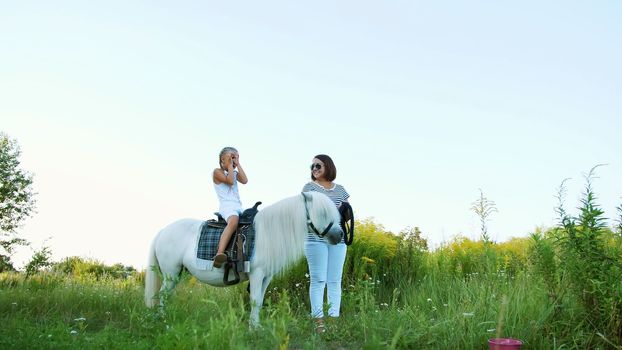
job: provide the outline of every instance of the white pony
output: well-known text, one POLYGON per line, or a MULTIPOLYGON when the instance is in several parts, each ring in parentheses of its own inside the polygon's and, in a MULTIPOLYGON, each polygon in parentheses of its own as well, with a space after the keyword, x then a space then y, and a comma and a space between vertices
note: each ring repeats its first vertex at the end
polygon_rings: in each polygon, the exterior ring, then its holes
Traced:
MULTIPOLYGON (((250 298, 251 304, 250 323, 256 326, 259 322, 259 314, 266 290, 273 276, 301 258, 308 233, 312 232, 321 237, 325 237, 332 244, 340 243, 343 233, 340 227, 340 215, 332 201, 326 195, 316 192, 304 192, 300 195, 281 200, 259 211, 254 219, 255 239, 254 252, 251 259, 250 270, 248 274, 240 272, 240 281, 250 280, 250 298)), ((160 306, 176 285, 183 266, 198 280, 213 286, 225 287, 223 280, 224 268, 212 269, 202 269, 197 267, 197 243, 203 221, 192 219, 182 219, 171 224, 160 231, 151 244, 145 279, 145 302, 148 307, 154 307, 160 301, 160 306), (163 283, 158 273, 157 268, 162 273, 163 283)))

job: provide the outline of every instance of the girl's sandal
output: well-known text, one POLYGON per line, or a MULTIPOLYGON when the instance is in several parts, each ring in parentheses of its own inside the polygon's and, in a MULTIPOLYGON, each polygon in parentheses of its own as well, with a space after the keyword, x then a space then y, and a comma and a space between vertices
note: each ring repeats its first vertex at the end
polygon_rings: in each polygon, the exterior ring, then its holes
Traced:
POLYGON ((218 253, 213 259, 213 266, 216 268, 220 268, 223 264, 227 262, 227 255, 223 253, 218 253))
POLYGON ((323 334, 326 332, 326 328, 323 319, 320 318, 315 320, 316 325, 315 326, 315 330, 316 334, 323 334))

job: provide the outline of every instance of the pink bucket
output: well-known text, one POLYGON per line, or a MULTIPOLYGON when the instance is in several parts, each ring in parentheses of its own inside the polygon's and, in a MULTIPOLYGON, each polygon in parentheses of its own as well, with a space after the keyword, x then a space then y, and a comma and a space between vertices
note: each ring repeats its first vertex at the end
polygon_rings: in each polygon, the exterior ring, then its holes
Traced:
POLYGON ((490 350, 519 350, 523 344, 521 340, 510 338, 494 338, 488 340, 490 350))

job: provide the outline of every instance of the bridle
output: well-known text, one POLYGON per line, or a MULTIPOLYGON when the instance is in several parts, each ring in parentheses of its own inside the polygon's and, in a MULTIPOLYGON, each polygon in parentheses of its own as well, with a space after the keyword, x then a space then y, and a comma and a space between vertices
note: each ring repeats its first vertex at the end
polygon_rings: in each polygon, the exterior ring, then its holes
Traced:
POLYGON ((307 221, 307 226, 309 230, 308 232, 311 233, 315 233, 318 237, 323 238, 324 238, 330 229, 333 225, 333 221, 320 233, 312 222, 310 218, 309 212, 307 204, 306 196, 302 193, 304 205, 305 205, 305 210, 307 221))

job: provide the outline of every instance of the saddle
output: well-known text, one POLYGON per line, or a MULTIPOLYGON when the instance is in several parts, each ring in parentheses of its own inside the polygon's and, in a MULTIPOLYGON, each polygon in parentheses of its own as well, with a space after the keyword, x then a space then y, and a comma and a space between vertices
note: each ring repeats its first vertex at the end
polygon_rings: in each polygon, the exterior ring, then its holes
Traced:
MULTIPOLYGON (((252 224, 255 216, 258 212, 257 207, 263 203, 258 200, 252 208, 248 208, 243 211, 239 218, 238 227, 244 226, 252 224)), ((218 211, 213 214, 217 216, 217 223, 226 225, 227 224, 223 217, 222 217, 218 211)))
MULTIPOLYGON (((254 206, 243 211, 239 218, 238 226, 236 230, 233 234, 229 242, 225 251, 227 256, 227 261, 223 266, 224 270, 223 281, 224 285, 233 285, 240 282, 239 271, 250 272, 250 254, 252 254, 252 249, 246 249, 247 245, 246 242, 251 232, 254 236, 253 220, 258 211, 258 206, 263 202, 257 201, 254 206), (229 282, 229 274, 232 269, 236 278, 229 282)), ((223 230, 227 223, 219 213, 215 212, 217 220, 209 220, 205 223, 211 227, 217 228, 223 230)))

